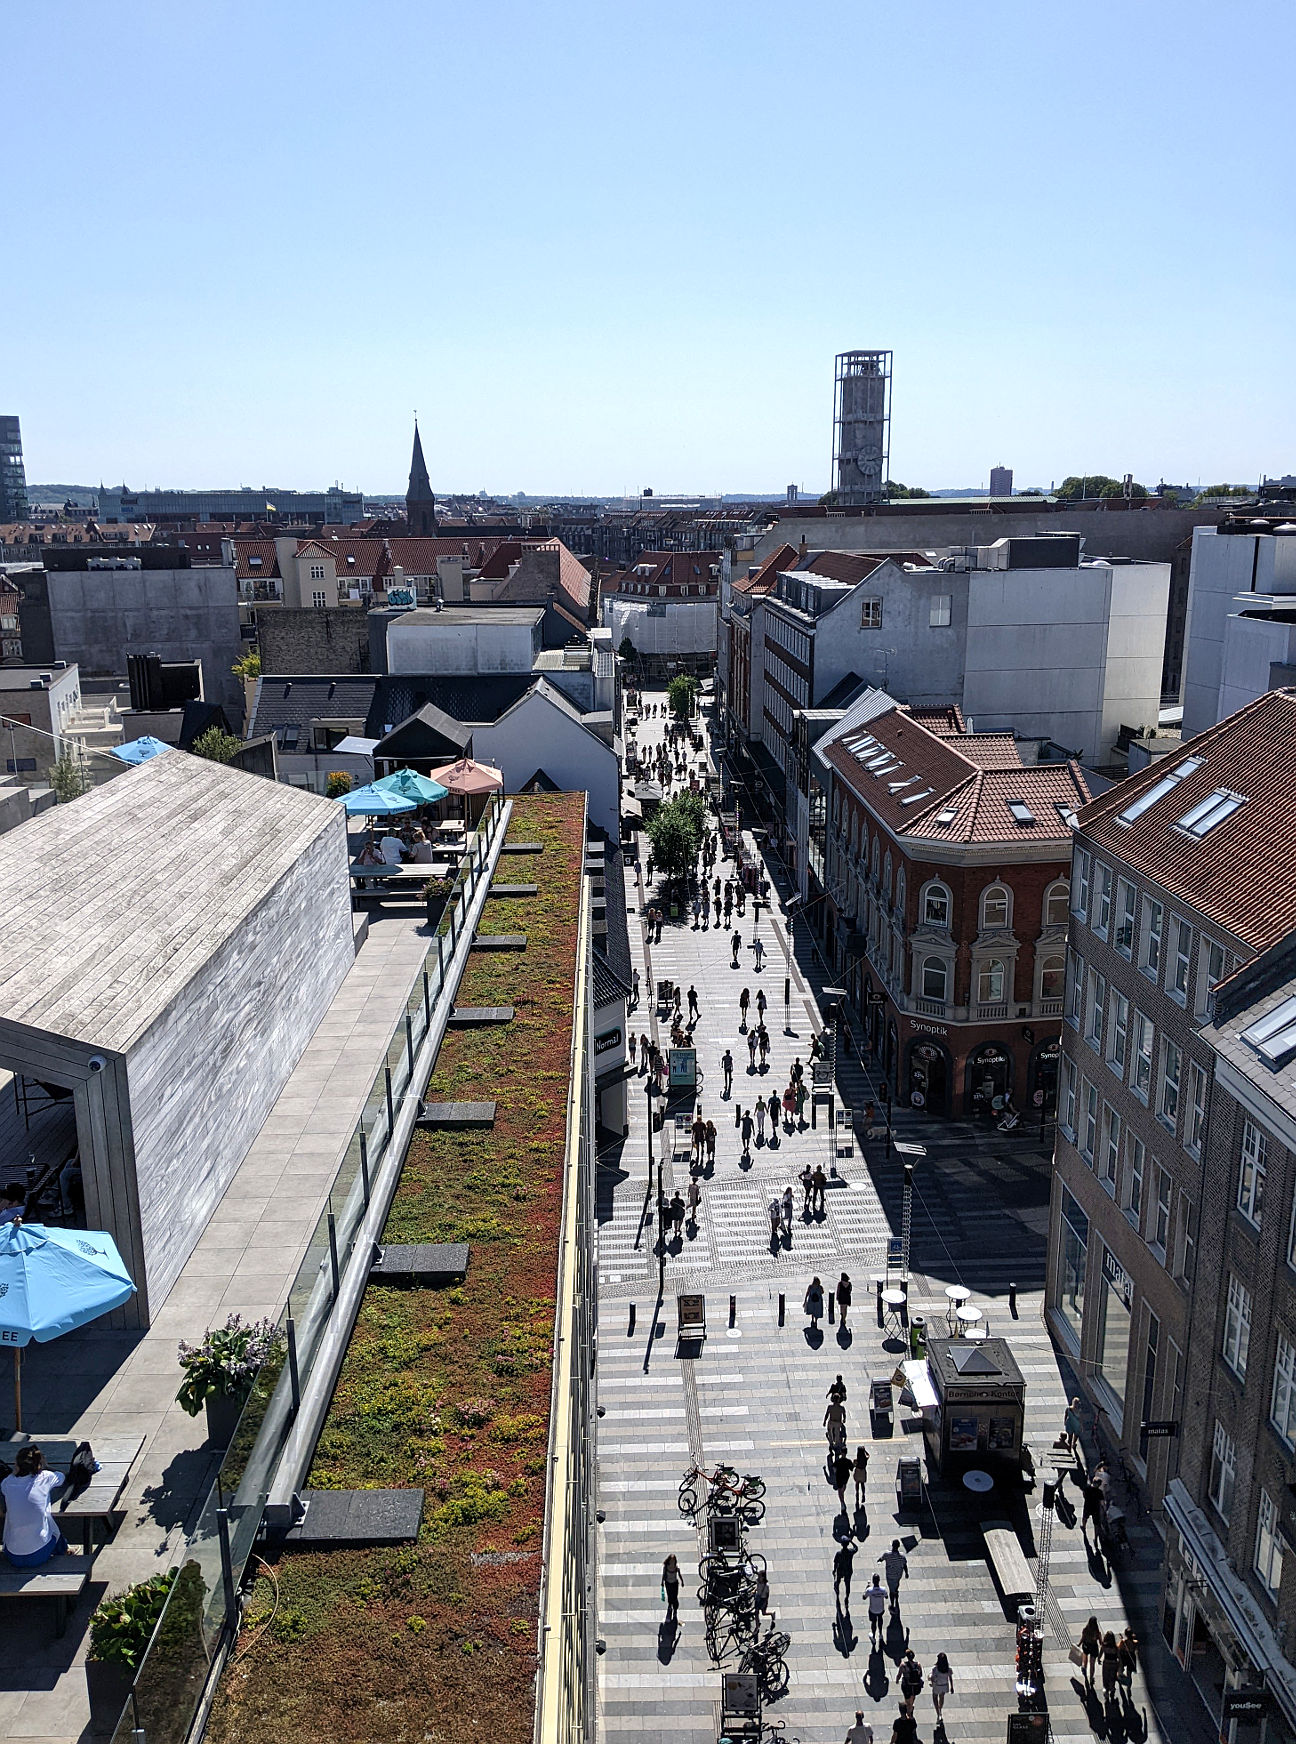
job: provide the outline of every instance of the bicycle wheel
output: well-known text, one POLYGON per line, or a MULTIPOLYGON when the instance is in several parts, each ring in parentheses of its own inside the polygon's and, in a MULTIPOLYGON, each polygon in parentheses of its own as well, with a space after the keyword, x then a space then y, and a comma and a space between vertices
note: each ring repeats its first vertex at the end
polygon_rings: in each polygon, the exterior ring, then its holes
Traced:
POLYGON ((699 1503, 699 1499, 697 1489, 691 1485, 681 1487, 678 1496, 678 1504, 680 1512, 687 1517, 691 1517, 696 1514, 699 1503))
POLYGON ((770 1657, 765 1660, 761 1672, 761 1684, 766 1695, 771 1699, 777 1699, 786 1693, 789 1685, 789 1674, 783 1657, 770 1657))
POLYGON ((742 1505, 742 1515, 746 1524, 752 1526, 759 1525, 763 1521, 765 1514, 765 1502, 758 1498, 753 1500, 746 1500, 742 1505))
POLYGON ((742 1486, 744 1500, 757 1501, 764 1497, 766 1490, 766 1485, 762 1478, 754 1474, 748 1474, 743 1477, 742 1486))

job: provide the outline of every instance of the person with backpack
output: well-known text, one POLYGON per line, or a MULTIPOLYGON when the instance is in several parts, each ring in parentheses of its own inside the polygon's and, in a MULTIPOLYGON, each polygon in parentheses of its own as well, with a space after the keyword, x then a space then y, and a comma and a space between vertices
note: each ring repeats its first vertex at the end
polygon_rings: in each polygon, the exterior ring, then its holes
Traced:
POLYGON ((852 1282, 847 1273, 843 1271, 835 1290, 839 1318, 842 1328, 845 1329, 849 1310, 852 1302, 853 1290, 852 1282))
POLYGON ((818 1276, 814 1276, 806 1290, 803 1302, 803 1311, 811 1320, 810 1330, 816 1333, 819 1329, 818 1323, 825 1311, 823 1287, 818 1276))
POLYGON ((924 1685, 923 1670, 921 1664, 917 1661, 912 1648, 907 1648, 898 1668, 898 1680, 907 1712, 912 1716, 915 1702, 924 1685))

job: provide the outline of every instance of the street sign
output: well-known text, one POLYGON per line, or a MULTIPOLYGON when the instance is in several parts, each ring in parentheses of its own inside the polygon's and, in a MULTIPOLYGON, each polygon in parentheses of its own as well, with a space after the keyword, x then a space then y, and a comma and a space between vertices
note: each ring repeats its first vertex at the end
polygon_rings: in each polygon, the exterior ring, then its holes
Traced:
POLYGON ((1149 1438, 1172 1438, 1177 1436, 1179 1431, 1179 1425, 1177 1421, 1172 1420, 1144 1421, 1140 1426, 1140 1433, 1149 1438))
POLYGON ((1265 1691, 1257 1689, 1239 1689, 1225 1692, 1223 1699, 1223 1716, 1225 1720, 1239 1720, 1257 1722, 1265 1715, 1265 1691))

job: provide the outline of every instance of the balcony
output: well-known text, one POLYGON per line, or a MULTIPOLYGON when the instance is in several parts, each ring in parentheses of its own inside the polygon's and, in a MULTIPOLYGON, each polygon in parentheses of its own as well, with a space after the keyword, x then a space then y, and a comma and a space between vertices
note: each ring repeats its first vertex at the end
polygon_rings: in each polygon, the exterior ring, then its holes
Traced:
POLYGON ((1063 1010, 1063 999, 1041 999, 1039 1003, 1039 1015, 1046 1017, 1060 1017, 1063 1010))
POLYGON ((948 1014, 948 1007, 947 1002, 919 997, 914 999, 913 1004, 914 1009, 917 1013, 931 1017, 946 1018, 948 1014))
POLYGON ((1009 1006, 1005 1001, 1000 1003, 982 1004, 977 1005, 977 1021, 984 1022, 1002 1020, 1008 1018, 1009 1006))

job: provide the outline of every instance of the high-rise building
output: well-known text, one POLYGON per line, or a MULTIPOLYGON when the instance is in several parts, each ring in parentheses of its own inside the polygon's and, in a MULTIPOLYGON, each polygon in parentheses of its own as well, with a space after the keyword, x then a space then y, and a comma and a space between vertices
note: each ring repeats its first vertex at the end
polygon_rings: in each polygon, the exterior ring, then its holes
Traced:
POLYGON ((1013 469, 999 465, 991 468, 988 493, 990 497, 1011 497, 1013 489, 1013 469))
POLYGON ((834 406, 834 480, 839 503, 844 506, 857 506, 884 501, 889 467, 889 432, 892 352, 856 350, 836 355, 834 406))
POLYGON ((407 525, 410 536, 435 536, 437 529, 435 499, 423 454, 420 435, 416 421, 414 436, 411 467, 406 498, 407 525))
POLYGON ((26 521, 29 511, 19 417, 15 415, 0 415, 0 525, 26 521))

